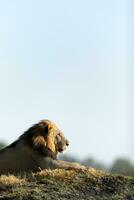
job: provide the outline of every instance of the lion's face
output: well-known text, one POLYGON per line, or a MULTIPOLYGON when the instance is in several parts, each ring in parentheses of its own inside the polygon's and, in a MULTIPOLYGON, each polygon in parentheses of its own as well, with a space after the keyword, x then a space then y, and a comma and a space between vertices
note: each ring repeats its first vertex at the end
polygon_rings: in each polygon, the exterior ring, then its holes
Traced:
POLYGON ((51 121, 47 120, 44 120, 36 124, 32 127, 26 132, 22 136, 22 138, 26 138, 24 139, 30 138, 30 141, 32 137, 32 142, 34 149, 35 149, 45 155, 47 153, 45 152, 50 152, 50 151, 56 155, 57 155, 58 152, 63 152, 69 144, 69 142, 65 137, 63 133, 61 131, 57 126, 56 124, 51 121))
POLYGON ((56 135, 55 140, 55 145, 57 152, 58 152, 62 153, 66 148, 69 144, 69 142, 64 136, 62 132, 60 132, 56 135))

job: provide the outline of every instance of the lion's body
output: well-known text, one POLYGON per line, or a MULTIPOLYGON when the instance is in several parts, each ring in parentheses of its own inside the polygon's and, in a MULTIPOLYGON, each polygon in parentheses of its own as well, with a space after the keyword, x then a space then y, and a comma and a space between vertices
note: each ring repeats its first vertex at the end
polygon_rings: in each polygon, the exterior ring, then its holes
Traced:
POLYGON ((0 151, 0 174, 11 173, 15 173, 27 171, 36 171, 40 169, 53 169, 57 168, 74 169, 84 169, 85 167, 77 163, 73 163, 57 160, 56 158, 59 151, 63 151, 68 144, 68 141, 53 122, 46 120, 45 120, 35 125, 29 129, 22 135, 21 135, 19 139, 7 147, 1 150, 0 151))
POLYGON ((37 156, 31 152, 33 151, 25 145, 19 144, 14 147, 9 147, 3 150, 1 150, 0 155, 0 173, 4 173, 8 172, 13 173, 11 172, 28 171, 35 170, 36 164, 34 160, 31 155, 37 156))

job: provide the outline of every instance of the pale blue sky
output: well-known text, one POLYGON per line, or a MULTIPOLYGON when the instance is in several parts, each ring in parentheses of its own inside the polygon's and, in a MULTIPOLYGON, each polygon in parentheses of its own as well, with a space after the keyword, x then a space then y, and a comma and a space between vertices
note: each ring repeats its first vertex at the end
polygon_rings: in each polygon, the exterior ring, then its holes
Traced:
POLYGON ((47 118, 56 122, 71 141, 70 147, 68 148, 67 153, 78 155, 82 158, 89 156, 93 156, 101 161, 110 162, 115 158, 119 156, 126 156, 132 159, 133 155, 131 147, 132 143, 132 117, 133 103, 131 99, 132 71, 133 62, 132 58, 134 47, 132 44, 134 30, 132 26, 133 22, 133 1, 121 0, 96 0, 92 1, 88 0, 81 1, 79 0, 67 1, 59 0, 55 1, 31 0, 12 0, 0 1, 0 103, 0 119, 1 123, 0 130, 0 139, 11 142, 34 123, 47 118))

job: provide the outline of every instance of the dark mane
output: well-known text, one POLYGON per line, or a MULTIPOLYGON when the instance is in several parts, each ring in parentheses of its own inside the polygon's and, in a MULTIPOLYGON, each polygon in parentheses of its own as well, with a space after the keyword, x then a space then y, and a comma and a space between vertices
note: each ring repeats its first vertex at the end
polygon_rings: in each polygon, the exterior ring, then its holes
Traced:
POLYGON ((36 152, 37 153, 41 156, 44 157, 51 157, 53 159, 57 160, 57 153, 52 152, 51 150, 46 147, 41 147, 35 148, 33 145, 33 148, 36 152))
POLYGON ((40 123, 36 124, 35 124, 23 133, 19 138, 20 140, 22 139, 26 145, 27 144, 29 146, 41 156, 46 157, 51 157, 53 159, 57 159, 57 153, 52 152, 50 149, 45 146, 35 147, 34 143, 33 142, 32 138, 35 134, 40 133, 41 135, 42 130, 44 134, 44 128, 46 125, 44 126, 43 122, 41 121, 40 123))
POLYGON ((32 139, 32 137, 38 134, 41 134, 44 130, 44 126, 42 122, 41 122, 37 124, 35 124, 27 130, 21 135, 20 135, 19 139, 25 139, 23 140, 28 141, 28 144, 32 139))

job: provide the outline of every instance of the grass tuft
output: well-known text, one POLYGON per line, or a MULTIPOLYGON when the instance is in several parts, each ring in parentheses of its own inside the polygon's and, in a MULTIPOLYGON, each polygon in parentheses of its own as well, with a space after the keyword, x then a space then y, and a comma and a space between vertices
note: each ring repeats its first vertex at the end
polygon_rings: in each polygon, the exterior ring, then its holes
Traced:
POLYGON ((26 181, 23 177, 23 179, 17 177, 13 175, 1 175, 0 178, 0 184, 3 185, 21 185, 26 183, 26 181))

